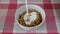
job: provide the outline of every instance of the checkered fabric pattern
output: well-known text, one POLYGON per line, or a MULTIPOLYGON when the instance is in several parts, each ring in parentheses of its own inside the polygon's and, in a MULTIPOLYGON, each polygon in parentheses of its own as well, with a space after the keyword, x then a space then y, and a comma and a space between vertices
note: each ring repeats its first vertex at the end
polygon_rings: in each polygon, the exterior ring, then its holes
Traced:
POLYGON ((25 3, 24 1, 26 0, 0 0, 0 34, 60 34, 60 0, 28 0, 28 4, 38 5, 39 6, 43 8, 46 14, 46 17, 45 22, 41 25, 42 26, 37 29, 25 31, 18 25, 16 24, 15 19, 15 13, 17 9, 26 4, 25 3))

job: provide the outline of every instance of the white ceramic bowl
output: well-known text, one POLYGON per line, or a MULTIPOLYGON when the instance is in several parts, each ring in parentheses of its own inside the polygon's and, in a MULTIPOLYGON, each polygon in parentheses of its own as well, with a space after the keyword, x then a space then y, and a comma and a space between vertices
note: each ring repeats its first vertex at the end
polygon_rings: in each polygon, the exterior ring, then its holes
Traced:
POLYGON ((17 10, 15 14, 15 20, 18 25, 25 30, 31 30, 29 29, 39 28, 37 27, 41 26, 42 23, 44 23, 46 15, 45 17, 45 13, 44 10, 40 7, 36 5, 28 5, 28 9, 29 8, 36 10, 40 12, 42 17, 42 22, 40 24, 33 27, 26 27, 18 23, 19 14, 21 14, 26 11, 26 5, 22 6, 18 9, 17 10))

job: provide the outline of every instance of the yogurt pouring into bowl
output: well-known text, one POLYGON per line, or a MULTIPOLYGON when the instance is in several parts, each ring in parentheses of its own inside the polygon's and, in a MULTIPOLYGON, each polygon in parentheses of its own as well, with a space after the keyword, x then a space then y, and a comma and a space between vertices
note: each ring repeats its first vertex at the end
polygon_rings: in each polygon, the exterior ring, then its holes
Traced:
POLYGON ((27 14, 25 14, 24 19, 26 24, 31 24, 31 22, 35 20, 37 17, 36 16, 36 12, 32 12, 31 15, 32 16, 28 16, 30 15, 28 11, 28 7, 27 4, 28 6, 27 0, 25 0, 26 8, 27 14), (26 20, 30 19, 29 20, 29 21, 26 20))

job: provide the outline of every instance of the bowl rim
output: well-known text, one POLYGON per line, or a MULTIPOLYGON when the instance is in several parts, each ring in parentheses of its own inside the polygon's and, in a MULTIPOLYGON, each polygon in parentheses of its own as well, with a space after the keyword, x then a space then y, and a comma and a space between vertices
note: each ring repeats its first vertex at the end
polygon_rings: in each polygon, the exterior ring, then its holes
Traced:
MULTIPOLYGON (((41 24, 44 23, 46 16, 44 9, 37 5, 28 4, 31 6, 32 5, 33 6, 37 6, 38 9, 38 7, 42 9, 45 15, 45 16, 41 23, 35 26, 31 27, 27 27, 20 24, 18 22, 16 18, 17 11, 16 10, 15 16, 15 20, 20 27, 22 26, 26 28, 33 28, 39 26, 43 25, 41 24)), ((24 6, 26 5, 21 6, 20 8, 24 6)), ((18 7, 18 9, 19 9, 19 8, 18 7)))

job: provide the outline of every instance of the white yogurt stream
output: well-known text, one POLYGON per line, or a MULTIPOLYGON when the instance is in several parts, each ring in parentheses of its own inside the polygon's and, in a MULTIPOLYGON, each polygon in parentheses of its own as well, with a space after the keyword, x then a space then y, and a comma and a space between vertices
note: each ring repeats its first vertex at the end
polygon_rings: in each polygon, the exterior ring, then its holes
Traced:
POLYGON ((32 21, 34 21, 37 18, 37 15, 36 15, 37 13, 35 12, 30 13, 31 14, 31 16, 28 16, 28 14, 27 13, 24 15, 24 19, 26 24, 31 24, 32 21), (29 20, 28 19, 29 19, 29 20), (27 20, 28 20, 28 21, 27 20))

